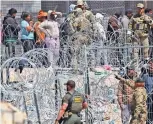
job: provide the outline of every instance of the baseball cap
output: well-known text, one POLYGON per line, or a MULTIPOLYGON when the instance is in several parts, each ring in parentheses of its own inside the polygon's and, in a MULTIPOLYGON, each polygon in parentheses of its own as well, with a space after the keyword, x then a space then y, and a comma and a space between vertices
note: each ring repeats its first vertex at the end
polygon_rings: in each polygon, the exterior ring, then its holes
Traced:
POLYGON ((63 84, 66 85, 68 85, 72 87, 75 87, 75 82, 72 80, 68 80, 67 83, 63 84))
POLYGON ((77 3, 77 5, 84 5, 84 4, 83 0, 78 0, 77 3))
POLYGON ((137 6, 137 8, 144 8, 144 4, 140 3, 138 3, 137 6))

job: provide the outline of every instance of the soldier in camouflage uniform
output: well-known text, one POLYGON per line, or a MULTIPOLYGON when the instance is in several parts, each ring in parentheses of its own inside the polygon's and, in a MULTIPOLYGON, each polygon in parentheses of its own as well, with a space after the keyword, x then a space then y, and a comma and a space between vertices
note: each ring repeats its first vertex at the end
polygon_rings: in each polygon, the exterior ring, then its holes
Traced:
POLYGON ((90 39, 89 39, 91 31, 91 24, 83 15, 82 17, 83 11, 79 8, 78 8, 74 11, 76 11, 75 14, 76 17, 74 21, 73 26, 76 31, 76 32, 78 35, 77 34, 75 38, 77 39, 74 41, 75 46, 77 43, 79 47, 80 45, 78 44, 84 44, 89 45, 90 43, 90 39))
MULTIPOLYGON (((147 57, 149 57, 148 53, 149 55, 149 47, 148 34, 151 27, 153 27, 153 20, 150 18, 152 17, 150 17, 144 13, 144 5, 142 3, 138 3, 140 4, 137 4, 138 13, 135 15, 134 15, 129 24, 129 29, 133 30, 136 34, 137 39, 141 40, 140 41, 140 43, 138 43, 138 41, 133 40, 133 42, 135 45, 142 44, 145 48, 143 50, 143 55, 145 59, 146 60, 150 59, 147 57)), ((138 59, 139 51, 139 49, 138 48, 134 48, 134 58, 137 59, 138 59)))
POLYGON ((92 27, 95 22, 95 18, 93 14, 89 9, 89 7, 87 3, 88 2, 83 2, 83 0, 78 0, 77 3, 77 8, 81 8, 83 11, 83 16, 87 19, 89 20, 92 25, 92 27))
POLYGON ((65 32, 66 30, 66 35, 67 35, 71 36, 74 32, 75 34, 75 31, 73 25, 75 18, 74 10, 75 10, 76 5, 72 4, 69 6, 69 11, 70 11, 68 15, 67 16, 65 22, 66 20, 65 24, 66 22, 65 32))
MULTIPOLYGON (((122 122, 124 124, 129 124, 131 113, 131 105, 133 97, 133 92, 134 90, 129 86, 125 83, 120 81, 118 86, 118 90, 117 94, 118 98, 118 102, 120 106, 121 110, 121 114, 122 122)), ((128 66, 127 69, 127 74, 123 77, 128 80, 129 80, 133 83, 134 83, 134 79, 136 79, 137 75, 136 70, 135 72, 135 68, 132 64, 131 66, 128 66)))
POLYGON ((93 14, 89 9, 89 7, 87 3, 88 2, 84 2, 84 7, 83 12, 85 13, 83 13, 86 18, 92 23, 90 24, 94 24, 95 22, 95 18, 93 14))
POLYGON ((67 87, 67 92, 65 96, 63 97, 62 101, 62 105, 57 118, 55 122, 55 124, 58 124, 64 114, 63 124, 81 124, 81 120, 80 113, 82 110, 87 108, 88 106, 87 102, 85 101, 85 97, 80 93, 76 91, 75 90, 75 82, 71 80, 70 80, 65 84, 67 87))
POLYGON ((127 84, 128 85, 133 89, 134 89, 134 91, 132 103, 132 117, 130 123, 131 124, 145 124, 147 119, 147 104, 146 106, 147 95, 145 87, 145 84, 143 80, 139 78, 137 79, 136 80, 134 84, 133 81, 127 80, 123 78, 120 76, 116 75, 116 77, 115 78, 127 84))

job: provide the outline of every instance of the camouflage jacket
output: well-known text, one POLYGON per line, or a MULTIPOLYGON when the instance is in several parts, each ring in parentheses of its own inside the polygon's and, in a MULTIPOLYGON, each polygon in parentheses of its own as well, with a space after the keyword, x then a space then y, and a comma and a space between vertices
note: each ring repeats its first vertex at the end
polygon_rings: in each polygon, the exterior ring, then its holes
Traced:
MULTIPOLYGON (((133 97, 133 92, 134 90, 129 86, 123 82, 120 81, 118 86, 118 90, 117 94, 118 98, 118 101, 120 105, 123 104, 131 104, 133 97)), ((131 81, 132 83, 134 82, 132 81, 131 81)))
POLYGON ((83 16, 81 15, 76 18, 75 19, 73 25, 76 30, 79 31, 91 32, 91 24, 88 19, 87 19, 83 16))
POLYGON ((129 29, 133 30, 133 32, 134 30, 136 34, 140 37, 144 37, 148 36, 148 33, 152 26, 153 26, 153 22, 152 18, 145 14, 144 14, 141 16, 140 16, 137 14, 133 16, 130 21, 129 25, 129 29))
POLYGON ((143 118, 146 119, 147 117, 147 107, 146 103, 147 97, 146 89, 143 87, 139 87, 135 89, 133 97, 132 114, 135 119, 143 118))
POLYGON ((147 107, 146 103, 147 97, 146 89, 143 87, 135 87, 135 85, 134 81, 125 79, 120 77, 120 80, 123 81, 125 82, 123 83, 125 83, 133 89, 134 89, 132 104, 132 110, 131 108, 132 112, 132 116, 136 119, 144 118, 145 120, 147 117, 147 107))
POLYGON ((95 23, 95 18, 92 12, 88 10, 86 10, 83 14, 90 22, 90 23, 94 24, 92 23, 95 23))

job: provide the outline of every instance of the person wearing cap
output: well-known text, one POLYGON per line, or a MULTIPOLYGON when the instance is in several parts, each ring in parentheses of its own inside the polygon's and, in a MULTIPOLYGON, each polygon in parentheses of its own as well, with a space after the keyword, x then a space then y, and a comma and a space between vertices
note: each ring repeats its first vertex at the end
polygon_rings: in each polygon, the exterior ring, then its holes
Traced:
MULTIPOLYGON (((46 20, 41 23, 38 28, 43 32, 45 33, 45 43, 47 47, 49 50, 53 50, 53 54, 54 58, 55 62, 54 60, 55 64, 56 64, 58 60, 59 56, 59 50, 60 46, 59 37, 59 25, 57 21, 56 20, 57 15, 55 11, 51 11, 50 16, 50 20, 46 20)), ((52 59, 52 57, 48 57, 51 59, 52 59)), ((50 62, 53 60, 49 60, 50 62)))
POLYGON ((83 10, 83 14, 90 22, 90 23, 94 24, 95 22, 95 18, 93 14, 89 9, 89 7, 86 1, 85 0, 83 10))
POLYGON ((46 20, 47 20, 47 13, 41 10, 40 10, 37 17, 38 19, 37 23, 36 21, 34 25, 35 34, 36 36, 35 35, 36 43, 40 43, 41 44, 45 39, 45 33, 43 32, 38 28, 41 23, 46 20))
MULTIPOLYGON (((153 27, 153 20, 150 18, 152 17, 150 17, 144 13, 144 5, 142 3, 138 3, 137 6, 137 14, 134 15, 129 24, 129 29, 134 31, 135 35, 136 38, 140 40, 139 41, 137 40, 133 40, 133 43, 137 45, 142 45, 144 47, 143 50, 144 61, 146 64, 146 62, 149 58, 149 45, 148 36, 150 28, 153 27)), ((139 50, 138 48, 134 48, 134 58, 138 60, 139 50)))
POLYGON ((129 10, 126 10, 125 14, 121 20, 121 25, 122 23, 123 29, 129 30, 128 29, 130 28, 128 26, 131 18, 133 15, 133 13, 131 9, 127 9, 129 10))
POLYGON ((149 124, 150 121, 153 122, 153 114, 152 113, 153 107, 152 103, 153 99, 153 59, 150 59, 148 63, 148 68, 146 68, 147 72, 147 73, 142 76, 142 78, 145 82, 145 86, 148 96, 147 103, 148 109, 147 107, 148 111, 148 119, 146 120, 148 120, 147 124, 149 124))
POLYGON ((76 64, 75 62, 77 59, 77 63, 78 62, 80 54, 79 56, 78 52, 79 53, 80 46, 81 48, 84 44, 88 46, 89 45, 91 44, 91 38, 90 40, 91 35, 90 37, 91 33, 91 28, 92 26, 88 19, 87 19, 83 16, 83 12, 81 8, 77 8, 74 12, 76 18, 74 20, 73 24, 72 24, 75 31, 75 33, 71 36, 75 39, 71 42, 73 42, 72 44, 75 49, 75 51, 73 50, 71 50, 72 56, 72 66, 74 66, 75 68, 76 64), (76 56, 74 55, 76 52, 76 56))
POLYGON ((63 124, 81 124, 81 120, 80 113, 82 110, 87 108, 88 106, 88 105, 83 94, 80 93, 75 90, 75 82, 72 80, 70 80, 65 84, 67 89, 67 93, 65 95, 62 100, 62 104, 58 114, 57 118, 55 122, 55 124, 58 124, 60 120, 60 123, 63 116, 63 124))
POLYGON ((77 0, 77 8, 81 8, 83 11, 84 5, 84 4, 83 0, 77 0))
POLYGON ((115 78, 125 83, 129 86, 134 90, 132 101, 131 111, 132 117, 130 121, 130 124, 145 124, 147 119, 147 104, 146 106, 147 95, 145 87, 145 83, 144 82, 141 78, 137 78, 136 80, 127 80, 118 75, 115 75, 115 78))
MULTIPOLYGON (((117 94, 118 98, 118 102, 120 106, 121 110, 121 114, 122 122, 124 124, 129 124, 130 119, 131 115, 131 109, 132 101, 134 90, 123 81, 120 81, 118 86, 118 90, 117 94)), ((135 68, 132 64, 131 66, 128 66, 127 69, 127 74, 122 78, 126 78, 125 79, 127 82, 128 80, 132 82, 132 83, 135 81, 133 81, 137 76, 137 72, 136 74, 135 68)))
POLYGON ((93 14, 89 9, 89 7, 86 1, 85 2, 82 0, 78 0, 77 2, 77 6, 75 7, 80 8, 81 8, 83 12, 83 16, 89 20, 90 22, 90 23, 94 24, 95 23, 95 19, 93 14))

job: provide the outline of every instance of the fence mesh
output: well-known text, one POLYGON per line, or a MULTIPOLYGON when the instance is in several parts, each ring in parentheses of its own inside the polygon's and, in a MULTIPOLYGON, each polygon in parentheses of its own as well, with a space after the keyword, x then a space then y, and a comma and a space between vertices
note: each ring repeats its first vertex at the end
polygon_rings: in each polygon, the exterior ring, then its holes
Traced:
MULTIPOLYGON (((108 20, 108 15, 105 15, 103 21, 103 26, 107 35, 106 39, 99 36, 94 37, 91 33, 87 32, 82 33, 78 32, 70 36, 66 36, 60 35, 60 43, 59 56, 55 56, 55 49, 47 49, 43 44, 38 47, 37 44, 29 44, 30 47, 26 53, 23 50, 24 43, 20 40, 20 33, 15 40, 14 44, 1 44, 1 81, 0 88, 2 92, 1 97, 2 101, 8 102, 25 112, 28 118, 29 119, 25 120, 35 124, 40 122, 46 124, 54 123, 56 117, 66 90, 64 83, 71 79, 76 82, 76 90, 85 95, 89 106, 87 110, 81 112, 82 118, 82 122, 88 124, 95 124, 99 123, 106 124, 121 124, 123 121, 128 121, 121 116, 122 106, 120 106, 119 101, 120 96, 118 94, 120 89, 119 82, 114 75, 115 73, 128 80, 132 80, 128 73, 129 73, 127 67, 133 64, 136 71, 136 74, 144 78, 149 83, 145 85, 147 93, 146 106, 144 103, 144 108, 147 107, 148 116, 147 121, 148 124, 153 124, 153 105, 153 90, 152 86, 153 62, 150 60, 153 59, 153 46, 145 47, 141 44, 140 39, 136 37, 135 33, 129 30, 131 33, 123 29, 113 32, 115 33, 106 32, 108 20), (86 38, 89 44, 84 45, 80 43, 80 36, 86 38), (144 50, 149 49, 149 60, 145 60, 144 50)), ((108 11, 110 7, 117 6, 117 10, 124 9, 124 2, 105 2, 101 3, 108 9, 103 9, 108 11)), ((132 90, 129 95, 127 91, 127 85, 125 90, 121 88, 122 95, 126 97, 122 102, 126 102, 130 96, 134 96, 132 90)), ((98 2, 93 3, 89 1, 89 5, 93 7, 97 7, 98 11, 102 8, 98 2)), ((47 5, 44 1, 43 6, 47 5)), ((7 40, 6 36, 3 40, 7 40)), ((130 122, 131 115, 128 120, 130 122)), ((109 14, 112 14, 112 9, 109 14)), ((4 30, 3 33, 5 36, 4 30)))

